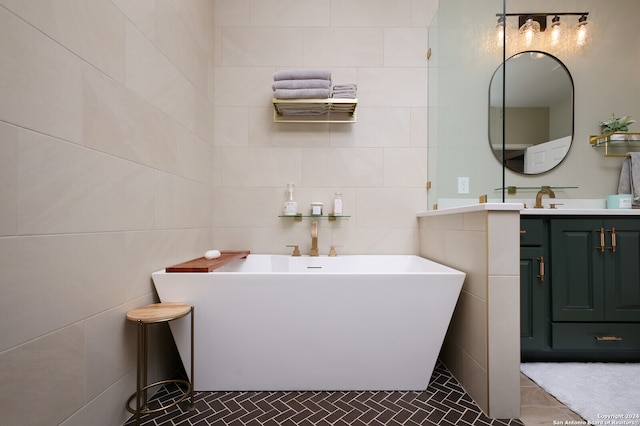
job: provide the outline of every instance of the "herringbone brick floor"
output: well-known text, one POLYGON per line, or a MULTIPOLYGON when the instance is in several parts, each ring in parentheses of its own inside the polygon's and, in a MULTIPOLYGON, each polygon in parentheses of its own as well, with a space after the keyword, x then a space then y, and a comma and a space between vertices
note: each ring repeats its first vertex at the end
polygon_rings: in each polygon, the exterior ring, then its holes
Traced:
MULTIPOLYGON (((188 400, 163 412, 142 416, 142 426, 197 426, 218 425, 222 426, 265 425, 436 425, 523 425, 522 421, 515 419, 498 420, 487 418, 441 362, 437 362, 428 388, 423 392, 412 391, 402 392, 398 391, 294 392, 196 392, 195 410, 188 411, 188 400)), ((167 385, 156 394, 150 408, 155 404, 166 405, 180 396, 182 392, 176 385, 167 385)), ((125 426, 135 425, 133 416, 125 426)))

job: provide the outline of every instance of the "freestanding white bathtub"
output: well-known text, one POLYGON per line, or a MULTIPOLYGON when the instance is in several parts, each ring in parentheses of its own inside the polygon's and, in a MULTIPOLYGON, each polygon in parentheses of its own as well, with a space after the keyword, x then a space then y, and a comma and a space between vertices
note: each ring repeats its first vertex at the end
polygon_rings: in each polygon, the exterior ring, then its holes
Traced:
MULTIPOLYGON (((236 260, 211 273, 167 273, 163 270, 151 274, 161 301, 186 302, 195 305, 195 389, 208 391, 277 390, 423 390, 427 387, 465 277, 464 273, 417 256, 396 255, 361 255, 330 257, 294 257, 283 255, 250 255, 245 259, 236 260)), ((178 320, 170 323, 186 371, 190 371, 189 342, 189 321, 178 320)))

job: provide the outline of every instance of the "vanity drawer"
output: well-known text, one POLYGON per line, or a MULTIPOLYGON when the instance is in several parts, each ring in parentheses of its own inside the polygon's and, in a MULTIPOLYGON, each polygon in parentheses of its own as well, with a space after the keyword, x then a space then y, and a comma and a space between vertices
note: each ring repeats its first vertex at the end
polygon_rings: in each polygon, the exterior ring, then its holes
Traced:
POLYGON ((525 219, 521 218, 520 223, 520 246, 539 246, 543 244, 544 238, 544 221, 541 219, 525 219))
POLYGON ((553 349, 584 349, 609 350, 640 350, 640 323, 552 323, 552 345, 553 349))

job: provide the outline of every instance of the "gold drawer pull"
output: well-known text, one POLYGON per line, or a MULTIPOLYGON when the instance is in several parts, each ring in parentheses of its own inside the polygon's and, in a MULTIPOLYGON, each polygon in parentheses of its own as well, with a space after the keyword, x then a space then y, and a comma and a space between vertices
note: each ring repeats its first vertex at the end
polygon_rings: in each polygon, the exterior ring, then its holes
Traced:
POLYGON ((520 234, 523 235, 524 235, 528 232, 525 230, 520 230, 520 234))
POLYGON ((623 339, 622 337, 614 336, 595 336, 595 339, 598 341, 622 341, 623 339))

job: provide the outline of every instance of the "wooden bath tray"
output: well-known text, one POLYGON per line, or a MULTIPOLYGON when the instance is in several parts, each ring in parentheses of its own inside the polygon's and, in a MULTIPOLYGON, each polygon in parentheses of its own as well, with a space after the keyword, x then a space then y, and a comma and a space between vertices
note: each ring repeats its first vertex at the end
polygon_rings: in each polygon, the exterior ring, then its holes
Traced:
POLYGON ((164 270, 168 273, 175 272, 211 272, 235 260, 247 257, 250 253, 250 251, 222 251, 220 258, 209 259, 202 257, 188 261, 168 267, 164 270))

